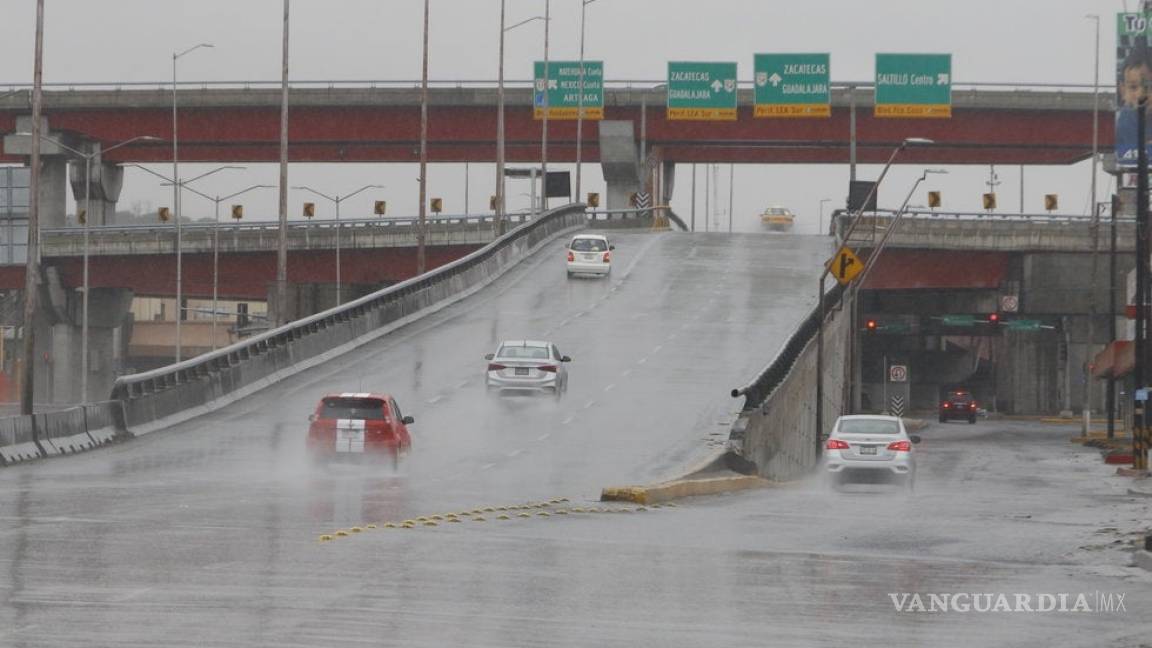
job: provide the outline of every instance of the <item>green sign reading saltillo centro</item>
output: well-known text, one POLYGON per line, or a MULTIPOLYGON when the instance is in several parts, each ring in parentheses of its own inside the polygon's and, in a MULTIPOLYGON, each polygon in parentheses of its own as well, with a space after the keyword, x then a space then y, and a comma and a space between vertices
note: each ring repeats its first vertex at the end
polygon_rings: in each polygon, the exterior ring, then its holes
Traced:
POLYGON ((672 120, 733 121, 737 119, 737 64, 719 62, 668 62, 667 100, 667 119, 672 120))
POLYGON ((828 117, 831 113, 830 108, 829 53, 813 54, 756 54, 754 58, 754 117, 828 117))
MULTIPOLYGON (((544 62, 537 60, 534 64, 534 119, 543 119, 545 100, 544 92, 547 91, 547 105, 549 119, 577 119, 580 108, 580 61, 548 61, 548 80, 544 79, 544 62)), ((583 103, 584 119, 598 120, 603 119, 604 109, 603 76, 603 61, 584 61, 584 98, 583 103)))
POLYGON ((876 54, 874 116, 879 117, 909 117, 942 118, 951 117, 951 54, 876 54))

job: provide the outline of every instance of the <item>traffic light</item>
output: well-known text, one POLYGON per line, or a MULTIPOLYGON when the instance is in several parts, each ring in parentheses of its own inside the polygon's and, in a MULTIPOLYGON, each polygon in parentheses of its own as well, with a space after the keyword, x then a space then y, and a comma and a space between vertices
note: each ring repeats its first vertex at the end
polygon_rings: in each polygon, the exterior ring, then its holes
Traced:
POLYGON ((941 203, 941 191, 928 191, 928 206, 931 208, 935 208, 940 207, 941 203))
POLYGON ((441 213, 443 207, 442 198, 431 198, 430 208, 433 213, 441 213))
POLYGON ((386 201, 380 200, 374 202, 374 215, 384 216, 386 213, 386 201))
POLYGON ((868 332, 876 332, 878 329, 878 325, 877 321, 873 319, 868 319, 865 324, 865 330, 868 332))
POLYGON ((168 207, 160 207, 158 210, 158 217, 161 222, 168 222, 171 216, 170 211, 168 207))
POLYGON ((236 220, 239 220, 243 218, 243 206, 239 204, 231 205, 231 217, 236 220))
POLYGON ((600 197, 598 193, 591 192, 587 194, 587 206, 594 208, 598 208, 600 204, 600 197))
POLYGON ((1050 212, 1056 210, 1058 207, 1058 194, 1045 194, 1044 201, 1045 209, 1050 212))
POLYGON ((987 317, 987 322, 990 324, 995 325, 999 323, 1000 317, 998 313, 992 312, 987 317))
POLYGON ((315 214, 315 204, 311 202, 305 202, 303 205, 303 216, 307 218, 313 218, 315 214))
POLYGON ((86 213, 86 209, 80 208, 77 212, 77 222, 82 225, 87 224, 86 213))
POLYGON ((996 193, 983 193, 983 208, 986 210, 992 210, 996 209, 996 193))

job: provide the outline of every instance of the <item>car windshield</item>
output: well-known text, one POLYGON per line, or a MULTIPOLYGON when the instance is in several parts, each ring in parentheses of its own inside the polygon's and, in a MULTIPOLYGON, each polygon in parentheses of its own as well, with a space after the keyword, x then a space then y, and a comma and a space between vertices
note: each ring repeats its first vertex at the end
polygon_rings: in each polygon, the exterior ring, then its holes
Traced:
POLYGON ((497 355, 502 358, 523 359, 548 359, 549 355, 547 347, 539 346, 509 345, 504 345, 500 349, 497 355))
POLYGON ((838 429, 839 433, 846 434, 898 434, 900 431, 900 425, 895 421, 880 419, 845 419, 840 422, 838 429))
POLYGON ((334 397, 323 399, 320 418, 329 419, 381 420, 385 419, 384 403, 381 399, 373 398, 334 397))
POLYGON ((607 251, 607 244, 604 240, 587 238, 577 238, 571 242, 570 249, 574 251, 587 252, 596 252, 607 251))

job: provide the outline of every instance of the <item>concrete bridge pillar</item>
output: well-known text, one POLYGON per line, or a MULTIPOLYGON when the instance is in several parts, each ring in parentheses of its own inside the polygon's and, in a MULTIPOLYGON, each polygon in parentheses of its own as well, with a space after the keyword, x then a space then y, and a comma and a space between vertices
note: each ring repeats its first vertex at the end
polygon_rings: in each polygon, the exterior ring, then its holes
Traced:
MULTIPOLYGON (((67 151, 48 139, 42 139, 40 149, 41 156, 40 201, 40 225, 45 228, 64 227, 67 204, 67 162, 69 155, 67 151)), ((31 135, 19 135, 15 133, 30 133, 32 129, 32 121, 30 116, 17 116, 14 134, 4 135, 3 144, 4 152, 9 155, 31 156, 31 135)), ((46 117, 42 121, 42 132, 46 137, 63 141, 71 147, 72 143, 65 140, 65 134, 50 131, 46 117)))
POLYGON ((91 226, 101 226, 113 223, 123 181, 123 168, 117 164, 101 163, 98 158, 88 165, 82 160, 74 160, 71 164, 70 181, 78 215, 85 207, 85 182, 84 173, 87 165, 90 173, 89 186, 91 191, 90 210, 87 223, 91 226))
MULTIPOLYGON (((608 120, 599 122, 599 140, 601 164, 607 187, 605 202, 607 210, 632 208, 629 199, 631 194, 640 191, 641 185, 639 170, 641 166, 633 121, 608 120)), ((577 200, 583 200, 582 196, 577 200)))

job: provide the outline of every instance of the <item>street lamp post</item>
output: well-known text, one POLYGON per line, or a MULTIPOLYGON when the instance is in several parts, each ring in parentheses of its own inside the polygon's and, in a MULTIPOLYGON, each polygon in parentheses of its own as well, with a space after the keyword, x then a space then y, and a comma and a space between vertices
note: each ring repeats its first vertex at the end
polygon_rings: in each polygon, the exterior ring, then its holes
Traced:
MULTIPOLYGON (((182 294, 179 273, 182 266, 182 244, 179 217, 175 217, 176 241, 177 291, 176 314, 176 357, 178 362, 182 355, 180 332, 180 320, 184 313, 182 306, 182 294)), ((170 178, 139 164, 127 164, 126 166, 133 167, 144 171, 164 181, 162 184, 170 184, 181 189, 186 188, 190 189, 187 185, 225 170, 243 170, 247 167, 229 165, 216 168, 187 180, 183 180, 177 183, 174 178, 170 178)))
POLYGON ((1085 17, 1093 20, 1095 24, 1093 128, 1093 151, 1091 169, 1090 204, 1092 205, 1091 224, 1092 236, 1092 253, 1089 314, 1087 330, 1088 338, 1085 347, 1085 361, 1083 365, 1083 374, 1084 388, 1082 412, 1083 422, 1083 435, 1087 436, 1090 430, 1093 393, 1092 385, 1093 379, 1088 367, 1095 339, 1095 322, 1098 312, 1096 295, 1097 291, 1099 244, 1099 211, 1096 207, 1097 201, 1097 167, 1099 156, 1099 50, 1100 16, 1095 14, 1090 14, 1085 17))
POLYGON ((427 212, 426 198, 427 186, 427 141, 428 119, 428 82, 429 34, 429 8, 430 0, 424 0, 422 59, 421 105, 419 182, 419 196, 417 239, 417 275, 423 274, 426 269, 426 234, 427 212))
POLYGON ((340 213, 340 205, 343 201, 369 189, 383 189, 383 185, 370 184, 362 187, 348 194, 331 196, 306 186, 294 186, 292 189, 306 191, 321 197, 335 204, 335 218, 336 222, 335 233, 336 301, 337 305, 342 305, 341 256, 340 213))
MULTIPOLYGON (((88 375, 89 359, 88 354, 89 332, 89 295, 90 291, 89 270, 89 226, 88 219, 91 215, 90 202, 90 173, 92 160, 111 150, 140 141, 159 141, 159 138, 152 136, 137 136, 102 149, 98 147, 94 151, 86 153, 69 146, 54 138, 40 134, 39 139, 48 141, 82 158, 85 166, 85 176, 84 193, 85 197, 83 227, 82 295, 81 318, 81 375, 80 386, 81 402, 88 402, 88 375)), ((17 135, 31 135, 31 133, 17 133, 17 135)))
POLYGON ((576 159, 576 173, 575 190, 578 201, 581 196, 582 137, 584 110, 585 76, 584 62, 585 54, 585 39, 586 7, 597 0, 581 0, 581 16, 579 66, 577 126, 576 159))
POLYGON ((180 192, 181 185, 178 166, 178 120, 177 97, 177 61, 182 57, 198 49, 215 47, 209 43, 201 43, 184 50, 172 53, 172 156, 173 172, 172 176, 173 192, 173 216, 175 221, 176 233, 177 260, 176 277, 176 298, 175 361, 181 362, 182 350, 181 323, 183 316, 182 301, 183 297, 182 274, 182 256, 179 252, 182 245, 182 240, 180 192))
POLYGON ((505 184, 504 180, 505 158, 505 109, 504 86, 504 51, 505 33, 525 24, 538 20, 544 20, 543 16, 535 16, 521 21, 510 26, 505 26, 505 10, 506 0, 501 0, 500 15, 499 61, 497 103, 498 101, 497 120, 497 143, 496 196, 496 236, 501 236, 505 233, 506 227, 505 184))
POLYGON ((829 202, 831 202, 831 198, 820 199, 819 204, 818 231, 816 234, 823 235, 823 215, 824 205, 829 202))
POLYGON ((219 241, 220 207, 222 202, 257 189, 270 188, 277 188, 273 185, 254 185, 222 197, 218 195, 214 197, 190 187, 184 188, 196 195, 206 198, 214 203, 215 217, 213 231, 213 277, 212 300, 212 326, 211 333, 213 350, 217 349, 216 340, 218 313, 219 257, 219 241))
POLYGON ((542 94, 543 103, 541 155, 542 196, 541 201, 541 216, 548 208, 547 181, 547 148, 548 140, 549 104, 548 97, 549 93, 548 82, 550 75, 549 42, 550 14, 550 0, 545 0, 544 31, 544 65, 543 70, 544 90, 542 94))
MULTIPOLYGON (((830 270, 827 265, 819 278, 817 307, 818 313, 816 366, 816 394, 814 444, 815 453, 818 458, 822 452, 823 418, 823 349, 824 345, 823 327, 826 314, 824 285, 830 270)), ((872 186, 868 194, 858 207, 843 237, 842 244, 846 245, 863 215, 864 210, 873 197, 899 153, 911 145, 927 145, 934 144, 933 140, 922 138, 906 138, 894 149, 877 180, 872 186)))

